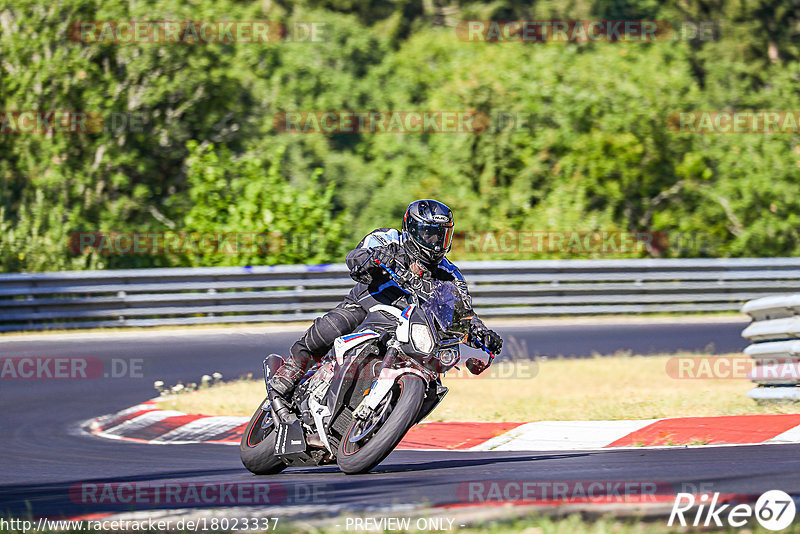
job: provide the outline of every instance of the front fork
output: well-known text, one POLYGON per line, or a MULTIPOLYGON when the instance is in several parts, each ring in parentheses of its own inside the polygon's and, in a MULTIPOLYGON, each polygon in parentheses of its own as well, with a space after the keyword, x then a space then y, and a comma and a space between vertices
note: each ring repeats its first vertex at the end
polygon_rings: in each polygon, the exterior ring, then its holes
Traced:
POLYGON ((426 389, 431 382, 436 380, 437 376, 432 376, 431 372, 419 366, 414 365, 412 360, 408 361, 408 365, 398 368, 392 368, 394 360, 399 352, 398 345, 390 344, 377 377, 373 382, 368 393, 354 411, 353 416, 357 418, 364 419, 368 418, 387 394, 389 393, 399 377, 405 374, 413 374, 422 378, 426 385, 426 389))

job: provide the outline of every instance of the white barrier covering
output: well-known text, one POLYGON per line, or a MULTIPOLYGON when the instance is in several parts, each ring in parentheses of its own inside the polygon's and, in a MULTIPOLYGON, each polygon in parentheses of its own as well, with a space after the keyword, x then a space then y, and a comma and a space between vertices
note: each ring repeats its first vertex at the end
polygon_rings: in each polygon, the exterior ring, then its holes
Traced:
POLYGON ((747 376, 759 386, 748 392, 748 396, 756 400, 800 400, 800 295, 786 295, 765 297, 747 302, 742 306, 741 311, 749 315, 754 321, 743 331, 742 336, 753 343, 743 351, 755 361, 755 366, 747 376))

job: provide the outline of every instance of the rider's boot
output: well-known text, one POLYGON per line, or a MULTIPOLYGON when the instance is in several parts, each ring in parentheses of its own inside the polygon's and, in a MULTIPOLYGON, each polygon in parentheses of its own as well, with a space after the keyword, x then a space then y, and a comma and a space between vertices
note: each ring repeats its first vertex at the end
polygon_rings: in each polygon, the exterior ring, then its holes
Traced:
POLYGON ((284 364, 278 371, 269 381, 269 396, 271 405, 275 413, 280 420, 287 423, 291 417, 291 413, 288 407, 291 403, 291 399, 293 391, 299 381, 299 378, 295 379, 292 374, 291 365, 284 364))
POLYGON ((273 391, 285 399, 289 400, 296 385, 295 381, 282 376, 276 375, 270 378, 269 383, 270 390, 273 391))
MULTIPOLYGON (((271 406, 279 420, 283 422, 288 422, 292 419, 290 411, 288 407, 291 401, 292 394, 297 382, 291 379, 277 374, 272 376, 269 381, 269 397, 271 406)), ((287 366, 285 365, 277 372, 281 372, 287 366)))
POLYGON ((284 396, 290 396, 292 391, 315 361, 315 356, 305 345, 302 340, 295 343, 290 349, 289 357, 285 359, 283 365, 278 369, 270 380, 270 387, 274 387, 284 396))

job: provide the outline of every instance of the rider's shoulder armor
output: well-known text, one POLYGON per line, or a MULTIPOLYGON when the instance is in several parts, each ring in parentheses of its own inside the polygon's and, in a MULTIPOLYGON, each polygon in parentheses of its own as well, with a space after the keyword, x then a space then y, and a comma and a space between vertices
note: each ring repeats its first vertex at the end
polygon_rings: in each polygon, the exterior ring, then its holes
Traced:
POLYGON ((386 245, 393 242, 400 243, 400 234, 397 229, 389 228, 381 228, 374 230, 368 234, 362 239, 357 248, 367 248, 369 249, 378 246, 386 245))

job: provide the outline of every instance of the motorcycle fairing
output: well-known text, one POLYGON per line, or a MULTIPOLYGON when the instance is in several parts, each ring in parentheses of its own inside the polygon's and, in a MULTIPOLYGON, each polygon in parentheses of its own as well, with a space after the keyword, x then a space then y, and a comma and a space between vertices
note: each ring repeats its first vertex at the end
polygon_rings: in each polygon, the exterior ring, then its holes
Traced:
POLYGON ((347 335, 338 337, 334 342, 334 349, 337 361, 341 366, 344 360, 344 356, 347 351, 369 340, 379 337, 378 333, 371 330, 363 330, 347 335))
POLYGON ((407 343, 410 338, 410 327, 411 323, 410 319, 416 307, 414 304, 411 304, 405 308, 400 315, 400 323, 397 328, 396 333, 397 340, 403 343, 407 343))
MULTIPOLYGON (((344 402, 343 388, 345 384, 349 385, 353 385, 357 382, 352 380, 358 372, 358 365, 362 362, 365 351, 370 351, 377 354, 378 350, 373 343, 365 343, 357 343, 352 347, 347 349, 349 352, 353 347, 358 347, 358 349, 347 354, 342 353, 341 361, 337 358, 333 377, 328 392, 327 406, 332 417, 337 417, 344 402)), ((368 338, 374 341, 380 338, 380 334, 368 338)))
POLYGON ((398 322, 395 331, 398 341, 405 343, 409 342, 410 334, 410 319, 416 307, 414 304, 408 305, 405 309, 401 310, 394 306, 390 306, 383 304, 377 304, 369 308, 369 313, 385 312, 396 318, 398 322))
POLYGON ((439 380, 429 382, 428 386, 429 390, 422 405, 416 422, 418 423, 428 416, 443 399, 449 390, 449 388, 443 386, 439 380))

